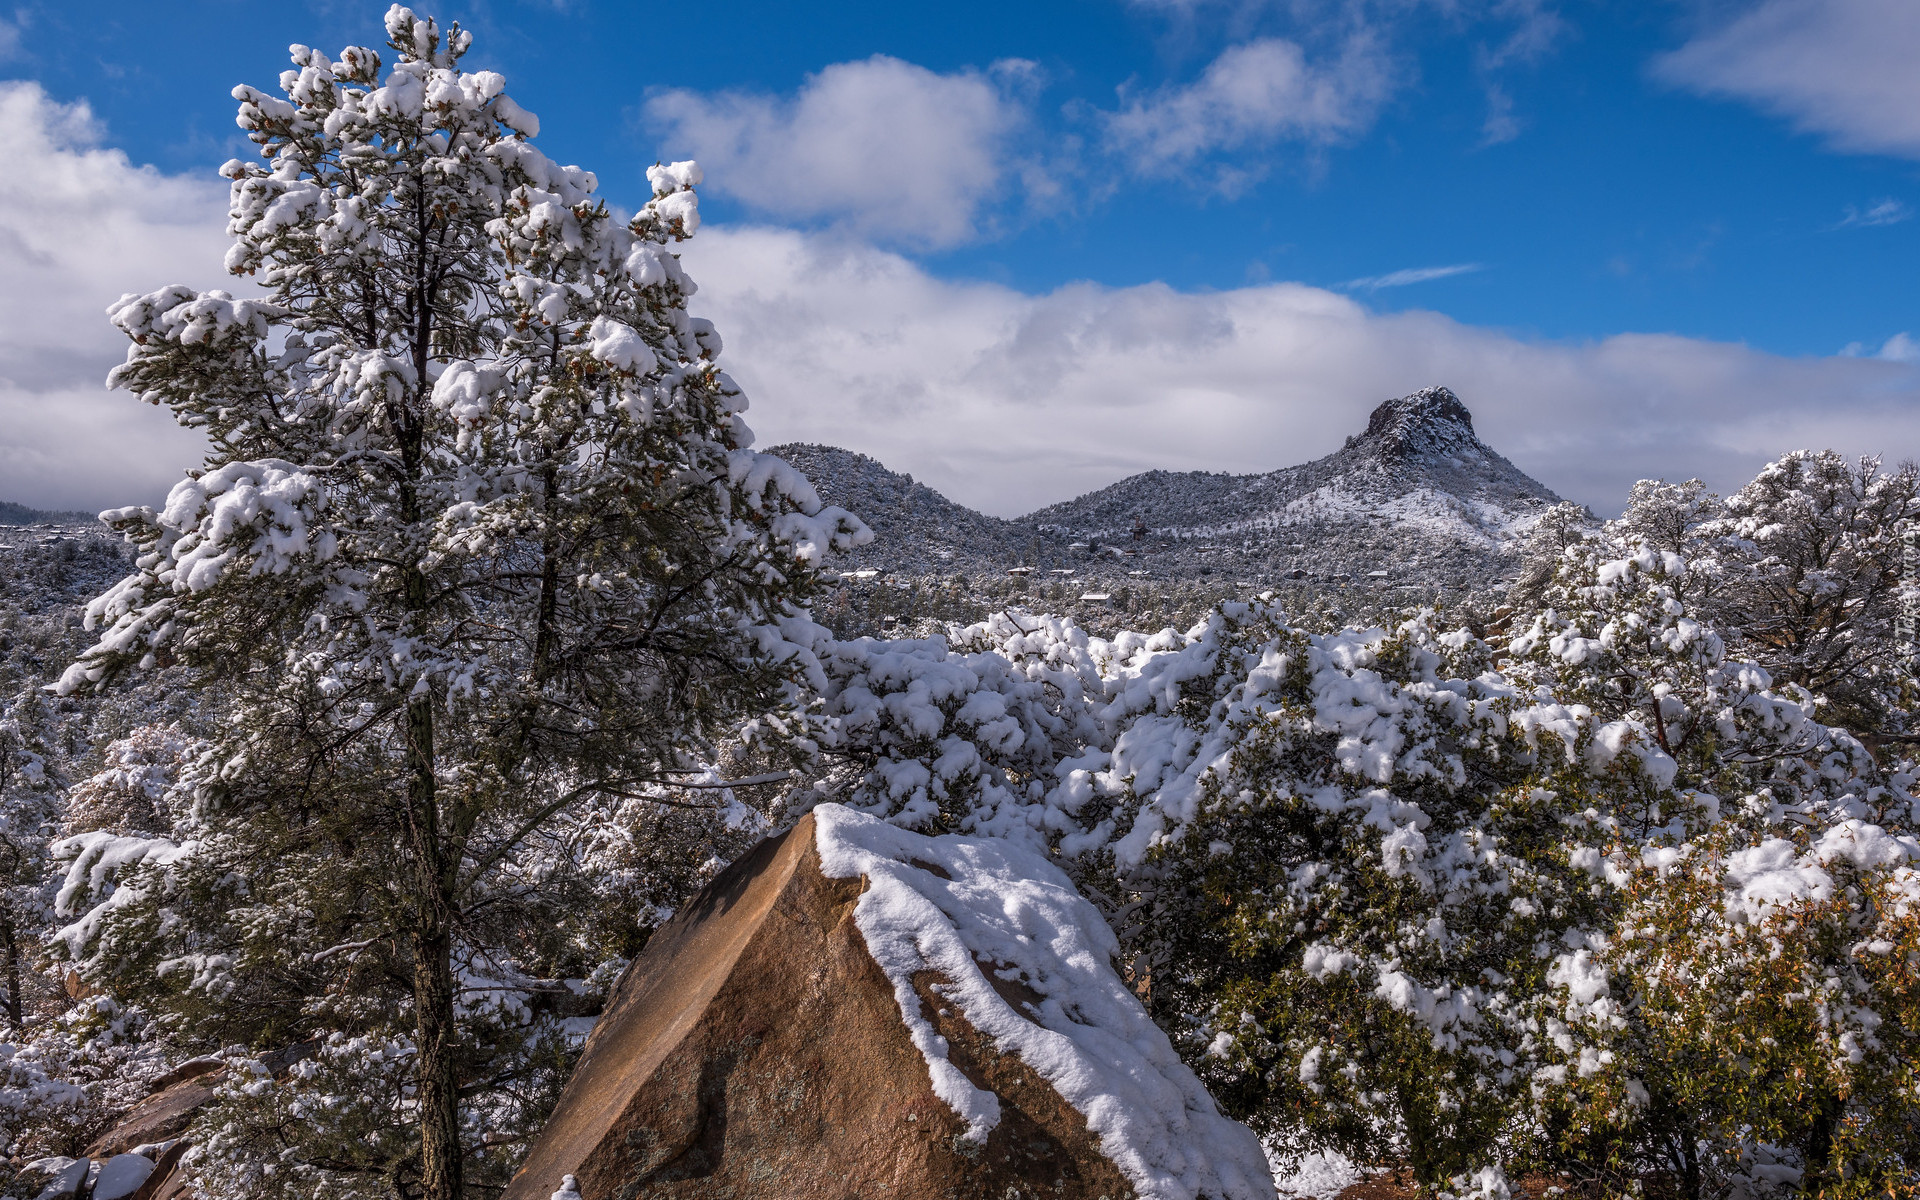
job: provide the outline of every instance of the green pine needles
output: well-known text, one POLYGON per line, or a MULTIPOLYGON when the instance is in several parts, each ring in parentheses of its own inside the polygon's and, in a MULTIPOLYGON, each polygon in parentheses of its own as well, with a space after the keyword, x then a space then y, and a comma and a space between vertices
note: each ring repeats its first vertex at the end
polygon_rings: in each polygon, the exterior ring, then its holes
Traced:
POLYGON ((787 706, 793 682, 771 625, 810 591, 817 555, 864 535, 856 520, 822 506, 797 472, 750 450, 744 396, 719 367, 720 337, 685 310, 694 289, 669 247, 698 228, 693 163, 653 168, 654 197, 629 221, 612 213, 589 172, 551 162, 531 141, 539 123, 505 94, 498 74, 462 68, 472 35, 396 6, 386 17, 392 63, 361 46, 330 56, 296 45, 278 96, 241 86, 239 116, 261 159, 231 162, 230 269, 259 285, 254 299, 176 287, 121 300, 111 315, 133 344, 111 381, 206 433, 213 450, 162 507, 113 514, 140 547, 136 570, 89 609, 100 640, 61 680, 61 691, 103 687, 125 671, 177 661, 218 698, 220 734, 184 770, 191 811, 174 835, 125 864, 117 892, 68 942, 90 977, 228 1042, 264 1051, 304 1044, 310 1066, 278 1085, 235 1089, 208 1168, 234 1196, 297 1186, 312 1196, 385 1178, 396 1194, 455 1200, 469 1160, 536 1117, 538 1057, 489 1004, 522 962, 586 974, 576 854, 554 840, 588 815, 699 774, 741 717, 787 706), (350 1119, 313 1120, 327 1094, 371 1097, 350 1119))

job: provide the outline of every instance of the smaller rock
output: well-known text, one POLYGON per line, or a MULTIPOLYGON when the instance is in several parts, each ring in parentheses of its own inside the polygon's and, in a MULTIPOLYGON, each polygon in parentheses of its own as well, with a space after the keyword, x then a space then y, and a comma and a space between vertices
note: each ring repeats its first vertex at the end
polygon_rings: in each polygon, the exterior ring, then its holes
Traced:
POLYGON ((126 1200, 142 1186, 155 1169, 155 1163, 139 1154, 125 1153, 116 1155, 103 1163, 92 1192, 92 1200, 126 1200))
POLYGON ((77 1200, 85 1186, 91 1167, 90 1159, 82 1158, 75 1161, 59 1173, 51 1184, 37 1196, 35 1200, 77 1200))
POLYGON ((176 1083, 218 1070, 224 1065, 224 1060, 216 1056, 202 1056, 186 1060, 176 1065, 154 1080, 150 1087, 150 1094, 164 1089, 176 1083))

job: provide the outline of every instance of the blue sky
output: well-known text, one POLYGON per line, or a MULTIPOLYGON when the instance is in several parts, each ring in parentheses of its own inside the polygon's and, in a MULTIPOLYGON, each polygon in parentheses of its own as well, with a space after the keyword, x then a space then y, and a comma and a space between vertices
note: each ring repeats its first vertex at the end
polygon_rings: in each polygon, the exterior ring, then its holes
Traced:
MULTIPOLYGON (((1699 474, 1732 488, 1770 455, 1812 439, 1899 459, 1920 451, 1920 286, 1920 6, 1909 0, 1587 3, 1576 0, 1068 0, 1062 3, 629 5, 575 0, 442 6, 477 33, 469 64, 502 70, 516 99, 541 115, 547 153, 595 169, 615 203, 637 203, 654 159, 700 158, 707 229, 687 254, 765 435, 853 443, 979 507, 1011 513, 1149 466, 1259 470, 1327 452, 1381 399, 1436 381, 1457 387, 1493 443, 1550 485, 1606 511, 1637 476, 1699 474)), ((0 78, 16 80, 15 109, 43 125, 46 161, 120 152, 154 197, 120 220, 157 222, 176 250, 119 254, 132 289, 145 267, 192 260, 195 227, 218 233, 215 166, 248 148, 231 125, 234 82, 273 83, 290 44, 380 43, 379 4, 27 4, 0 25, 0 78)), ((105 504, 125 469, 94 478, 61 466, 51 430, 84 428, 78 382, 63 426, 0 347, 0 421, 10 380, 35 432, 0 436, 0 494, 105 504)), ((146 460, 179 458, 186 443, 156 429, 146 460)), ((74 271, 112 294, 110 261, 74 271)), ((10 214, 31 241, 30 200, 10 214)), ((108 341, 69 354, 115 356, 108 341)))

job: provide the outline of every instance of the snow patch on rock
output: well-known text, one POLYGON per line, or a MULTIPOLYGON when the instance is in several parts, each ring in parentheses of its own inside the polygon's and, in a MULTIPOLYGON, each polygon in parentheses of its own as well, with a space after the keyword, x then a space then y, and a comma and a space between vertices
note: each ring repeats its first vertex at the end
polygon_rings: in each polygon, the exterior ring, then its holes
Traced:
POLYGON ((913 979, 923 971, 939 973, 938 994, 955 1004, 970 1024, 1047 1080, 1086 1120, 1101 1149, 1133 1184, 1141 1200, 1240 1200, 1275 1196, 1263 1149, 1252 1131, 1224 1116, 1111 965, 1119 943, 1103 918, 1058 868, 1033 851, 1003 839, 918 835, 835 803, 814 808, 817 848, 826 877, 868 879, 853 915, 869 951, 891 983, 913 1040, 926 1059, 936 1093, 969 1123, 969 1136, 982 1141, 1000 1120, 998 1097, 973 1085, 947 1057, 947 1045, 924 1013, 913 979), (986 979, 988 970, 1031 991, 1039 1000, 1015 1007, 986 979))

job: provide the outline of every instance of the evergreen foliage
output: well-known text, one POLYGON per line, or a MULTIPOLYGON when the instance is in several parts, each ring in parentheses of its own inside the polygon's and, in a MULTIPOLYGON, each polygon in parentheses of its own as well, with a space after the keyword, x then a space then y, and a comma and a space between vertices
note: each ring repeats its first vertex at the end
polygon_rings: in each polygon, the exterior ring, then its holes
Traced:
POLYGON ((223 1195, 260 1194, 290 1185, 328 1195, 379 1186, 446 1200, 509 1169, 504 1149, 536 1125, 563 1061, 552 1029, 526 1025, 520 994, 536 981, 588 976, 632 940, 592 936, 594 887, 581 872, 600 825, 698 780, 740 717, 784 708, 792 682, 770 627, 811 589, 815 558, 863 533, 784 463, 750 451, 744 397, 718 367, 719 336, 684 310, 693 288, 668 246, 697 229, 693 164, 653 168, 654 199, 624 223, 596 195, 592 174, 551 162, 531 142, 539 123, 505 95, 500 75, 460 68, 472 37, 396 6, 386 17, 392 65, 364 46, 329 55, 295 46, 278 96, 241 86, 239 118, 262 160, 231 162, 230 270, 258 281, 259 299, 173 287, 120 301, 110 315, 133 343, 111 381, 208 435, 212 455, 160 508, 109 514, 139 547, 135 571, 88 608, 99 639, 60 680, 62 694, 104 687, 126 672, 178 662, 219 708, 218 731, 179 762, 165 833, 142 836, 147 815, 70 839, 60 944, 90 982, 146 1004, 186 1043, 244 1046, 228 1076, 263 1080, 231 1091, 204 1176, 223 1195), (333 1122, 288 1122, 320 1091, 373 1104, 333 1122), (312 1066, 276 1077, 259 1053, 310 1044, 312 1066))

